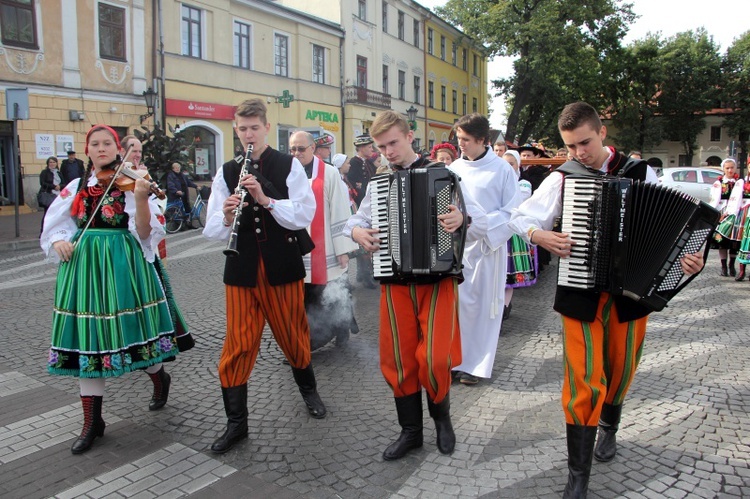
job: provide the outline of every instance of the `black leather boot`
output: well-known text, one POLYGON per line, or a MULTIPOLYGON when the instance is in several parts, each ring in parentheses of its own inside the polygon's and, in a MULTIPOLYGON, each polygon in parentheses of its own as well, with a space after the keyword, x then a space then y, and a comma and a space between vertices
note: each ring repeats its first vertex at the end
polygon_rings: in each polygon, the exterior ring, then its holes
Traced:
POLYGON ((396 397, 395 400, 399 425, 403 428, 397 440, 388 446, 383 454, 383 459, 387 461, 396 460, 405 456, 410 450, 418 448, 423 445, 423 427, 422 396, 421 391, 405 397, 396 397))
POLYGON ((82 454, 91 448, 94 440, 97 436, 102 438, 106 424, 101 417, 103 396, 80 396, 82 404, 84 419, 84 424, 81 434, 71 447, 72 454, 82 454))
POLYGON ((563 494, 563 499, 585 499, 587 495, 588 485, 592 462, 593 450, 598 428, 594 426, 587 426, 573 425, 567 424, 566 429, 567 439, 569 475, 567 484, 563 494))
POLYGON ((728 275, 727 263, 726 259, 722 259, 720 261, 721 263, 721 267, 720 276, 725 277, 729 276, 728 275))
POLYGON ((443 454, 451 454, 454 450, 456 440, 450 417, 450 406, 449 395, 448 393, 438 405, 428 398, 428 405, 429 413, 435 423, 437 434, 437 446, 439 451, 443 454))
POLYGON ((247 405, 247 383, 239 386, 227 388, 222 388, 222 392, 225 410, 228 419, 227 428, 223 435, 213 443, 211 448, 212 452, 219 454, 227 453, 236 443, 248 437, 248 425, 247 420, 248 416, 247 405))
POLYGON ((729 275, 733 277, 736 276, 736 270, 735 265, 736 257, 730 255, 729 266, 729 275))
POLYGON ((162 408, 166 403, 168 398, 170 385, 171 385, 171 377, 165 370, 163 364, 161 369, 155 373, 147 373, 153 382, 153 394, 149 406, 149 410, 154 411, 162 408))
POLYGON ((305 369, 292 368, 293 375, 305 403, 308 409, 309 414, 314 418, 321 419, 325 417, 327 412, 325 407, 317 391, 317 386, 312 364, 309 364, 305 369))
POLYGON ((621 415, 622 405, 612 405, 604 403, 599 421, 597 442, 595 447, 594 456, 599 462, 607 462, 612 460, 616 454, 616 433, 618 429, 621 415))
POLYGON ((736 277, 734 281, 743 281, 745 277, 746 269, 746 264, 739 263, 739 272, 736 277))

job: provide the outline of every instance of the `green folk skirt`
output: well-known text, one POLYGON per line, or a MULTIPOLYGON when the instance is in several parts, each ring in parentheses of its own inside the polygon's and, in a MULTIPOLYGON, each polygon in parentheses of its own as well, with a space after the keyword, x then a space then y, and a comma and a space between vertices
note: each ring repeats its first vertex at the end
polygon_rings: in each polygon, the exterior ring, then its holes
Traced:
POLYGON ((79 239, 70 261, 61 263, 58 271, 55 294, 51 343, 48 360, 48 371, 52 374, 90 378, 113 377, 138 369, 146 368, 175 356, 178 351, 173 324, 164 291, 153 265, 145 260, 139 243, 127 229, 88 229, 79 239))

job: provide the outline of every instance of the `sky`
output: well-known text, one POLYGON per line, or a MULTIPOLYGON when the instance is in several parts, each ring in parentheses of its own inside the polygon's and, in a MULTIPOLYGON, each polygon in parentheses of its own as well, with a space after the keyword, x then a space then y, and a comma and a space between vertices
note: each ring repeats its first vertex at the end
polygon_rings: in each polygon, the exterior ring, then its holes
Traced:
MULTIPOLYGON (((703 4, 681 0, 628 0, 633 6, 633 11, 640 16, 631 27, 624 41, 626 45, 634 40, 641 39, 647 34, 660 32, 663 39, 684 31, 693 30, 703 26, 721 48, 722 55, 736 38, 750 29, 750 15, 748 15, 748 0, 712 0, 703 4), (688 3, 694 3, 693 7, 688 7, 688 3)), ((512 60, 508 58, 496 58, 488 64, 488 81, 512 75, 512 60)), ((493 128, 505 130, 504 105, 501 98, 494 98, 491 107, 493 111, 490 121, 493 128)), ((447 0, 416 0, 422 5, 431 9, 445 4, 447 0)), ((494 94, 494 90, 490 87, 490 95, 494 94)))

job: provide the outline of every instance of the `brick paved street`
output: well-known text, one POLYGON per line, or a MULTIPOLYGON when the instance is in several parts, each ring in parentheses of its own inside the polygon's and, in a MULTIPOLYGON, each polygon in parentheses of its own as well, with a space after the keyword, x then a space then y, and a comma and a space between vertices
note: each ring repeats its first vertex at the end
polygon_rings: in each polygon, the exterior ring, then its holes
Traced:
MULTIPOLYGON (((68 449, 82 426, 77 379, 47 375, 45 368, 56 267, 45 263, 37 249, 0 252, 0 495, 4 497, 311 497, 315 498, 560 497, 567 475, 563 417, 559 402, 562 370, 559 317, 550 309, 556 268, 546 270, 535 287, 515 291, 512 316, 504 325, 492 379, 473 387, 454 385, 451 397, 457 444, 453 456, 439 455, 434 442, 434 427, 425 410, 425 446, 399 462, 382 462, 381 453, 398 432, 392 394, 379 373, 377 339, 377 291, 356 290, 359 332, 343 349, 331 346, 312 354, 320 391, 330 413, 324 420, 310 419, 280 351, 267 333, 249 385, 250 438, 221 457, 209 452, 210 443, 223 432, 225 420, 216 370, 224 329, 223 245, 205 241, 197 230, 168 237, 168 267, 175 292, 198 345, 167 366, 173 381, 168 405, 161 411, 148 412, 151 384, 145 373, 134 373, 108 381, 104 402, 105 436, 86 454, 73 457, 68 449)), ((750 283, 719 277, 715 253, 705 272, 663 312, 652 316, 640 369, 626 403, 618 436, 619 452, 614 462, 593 464, 590 497, 750 497, 750 320, 750 283)))

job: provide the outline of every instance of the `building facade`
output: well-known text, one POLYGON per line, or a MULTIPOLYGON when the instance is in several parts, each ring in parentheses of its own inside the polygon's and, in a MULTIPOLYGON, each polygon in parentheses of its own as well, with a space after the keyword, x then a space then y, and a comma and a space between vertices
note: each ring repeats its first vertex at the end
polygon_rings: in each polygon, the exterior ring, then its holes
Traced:
POLYGON ((33 204, 38 185, 38 175, 49 156, 65 157, 68 150, 74 150, 83 158, 85 134, 93 124, 106 123, 116 128, 123 135, 140 124, 139 117, 146 111, 142 93, 152 84, 153 73, 151 15, 150 4, 142 0, 77 1, 73 0, 29 0, 3 2, 0 38, 0 198, 6 203, 15 201, 16 162, 12 160, 13 116, 6 103, 6 90, 25 89, 28 99, 28 113, 16 121, 22 181, 21 198, 33 204))
POLYGON ((455 121, 462 116, 476 112, 486 116, 488 112, 488 98, 487 57, 480 46, 476 45, 473 40, 437 16, 428 12, 426 17, 425 64, 427 78, 426 117, 426 133, 427 147, 431 148, 434 144, 448 141, 455 121))

